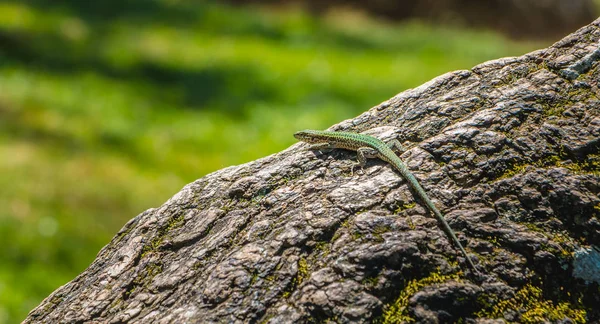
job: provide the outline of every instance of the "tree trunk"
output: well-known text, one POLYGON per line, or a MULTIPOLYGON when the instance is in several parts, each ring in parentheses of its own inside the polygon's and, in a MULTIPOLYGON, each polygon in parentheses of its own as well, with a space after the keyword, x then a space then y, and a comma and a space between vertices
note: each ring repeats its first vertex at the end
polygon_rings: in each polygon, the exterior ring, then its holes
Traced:
POLYGON ((396 135, 407 149, 401 156, 443 214, 483 274, 476 275, 469 271, 460 252, 452 245, 437 222, 396 171, 379 159, 370 160, 362 171, 351 172, 357 154, 340 149, 329 152, 308 151, 302 142, 269 157, 220 170, 189 184, 159 208, 149 210, 132 219, 99 254, 90 267, 72 281, 56 290, 29 314, 24 323, 91 323, 310 322, 397 322, 414 320, 431 323, 473 319, 498 318, 521 322, 558 321, 568 318, 576 322, 600 321, 600 251, 600 180, 599 19, 546 49, 521 56, 490 61, 468 70, 447 73, 417 88, 406 91, 356 117, 333 126, 331 130, 385 132, 396 135))

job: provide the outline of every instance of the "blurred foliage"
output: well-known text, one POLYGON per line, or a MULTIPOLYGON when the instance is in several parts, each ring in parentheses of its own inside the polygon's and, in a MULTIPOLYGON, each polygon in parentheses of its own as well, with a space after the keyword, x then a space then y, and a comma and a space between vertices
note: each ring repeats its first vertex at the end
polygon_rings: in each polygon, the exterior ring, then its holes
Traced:
POLYGON ((357 114, 407 88, 415 86, 448 71, 467 68, 489 59, 521 54, 542 45, 510 42, 492 33, 432 27, 415 22, 398 26, 383 24, 349 11, 316 18, 294 9, 235 7, 201 1, 154 0, 102 1, 59 0, 17 0, 0 2, 0 243, 0 323, 11 323, 23 319, 45 296, 80 273, 126 221, 147 208, 159 206, 185 184, 225 166, 246 162, 278 151, 293 143, 292 131, 305 128, 322 129, 357 114))
MULTIPOLYGON (((296 6, 301 6, 316 15, 326 13, 330 10, 338 10, 340 6, 364 12, 381 19, 397 22, 413 19, 420 19, 430 23, 458 25, 466 27, 491 29, 517 39, 543 39, 547 40, 558 39, 591 22, 596 18, 599 11, 598 0, 514 0, 510 1, 504 0, 382 0, 373 1, 352 0, 278 0, 277 3, 293 2, 296 6)), ((230 3, 249 4, 247 3, 264 4, 274 3, 274 0, 224 0, 230 3)))

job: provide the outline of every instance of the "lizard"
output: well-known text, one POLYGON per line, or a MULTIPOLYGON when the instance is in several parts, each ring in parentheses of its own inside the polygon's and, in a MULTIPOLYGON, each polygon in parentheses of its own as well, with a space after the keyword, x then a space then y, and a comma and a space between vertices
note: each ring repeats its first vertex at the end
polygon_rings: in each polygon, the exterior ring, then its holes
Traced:
POLYGON ((475 273, 479 273, 473 262, 449 225, 441 213, 434 204, 416 178, 404 163, 394 151, 395 150, 402 151, 402 147, 399 141, 395 139, 387 143, 373 136, 361 133, 334 131, 303 130, 295 133, 294 137, 299 140, 311 144, 310 150, 322 150, 339 148, 356 151, 358 163, 353 166, 352 171, 356 165, 364 167, 368 158, 378 158, 390 164, 406 179, 408 183, 428 208, 435 216, 450 240, 458 247, 465 258, 469 266, 475 273))

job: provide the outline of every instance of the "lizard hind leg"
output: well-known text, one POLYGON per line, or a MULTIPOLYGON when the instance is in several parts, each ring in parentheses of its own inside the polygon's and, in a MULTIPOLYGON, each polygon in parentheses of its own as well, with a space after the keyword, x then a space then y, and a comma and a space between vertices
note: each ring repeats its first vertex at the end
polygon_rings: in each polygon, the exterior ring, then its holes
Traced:
POLYGON ((405 150, 404 146, 396 139, 393 140, 387 143, 388 147, 398 155, 402 154, 405 150))

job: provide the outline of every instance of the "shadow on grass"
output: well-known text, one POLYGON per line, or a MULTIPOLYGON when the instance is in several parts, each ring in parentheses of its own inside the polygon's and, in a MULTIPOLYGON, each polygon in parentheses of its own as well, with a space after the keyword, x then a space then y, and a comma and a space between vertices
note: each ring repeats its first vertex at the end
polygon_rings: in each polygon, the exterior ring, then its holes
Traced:
POLYGON ((54 9, 65 10, 74 14, 89 23, 95 24, 96 26, 109 24, 113 20, 119 19, 120 20, 164 22, 180 24, 189 24, 195 21, 201 12, 204 6, 196 4, 192 6, 194 10, 190 10, 191 5, 185 5, 178 1, 172 1, 177 5, 170 5, 154 0, 114 0, 92 1, 70 0, 21 0, 21 3, 25 3, 36 7, 42 10, 54 9))
MULTIPOLYGON (((262 65, 222 64, 199 68, 185 68, 154 61, 150 58, 138 57, 126 65, 116 64, 104 55, 103 47, 111 36, 111 24, 117 22, 148 29, 145 25, 157 26, 180 26, 186 33, 205 27, 218 36, 222 34, 241 33, 273 39, 290 37, 286 28, 275 23, 261 23, 261 19, 252 16, 250 11, 245 11, 205 1, 172 1, 172 5, 154 0, 116 0, 94 1, 68 0, 45 1, 39 0, 11 1, 20 5, 26 4, 38 12, 67 13, 66 17, 76 16, 84 21, 89 28, 89 35, 83 40, 73 40, 63 35, 59 26, 14 30, 0 28, 0 66, 37 70, 58 75, 73 76, 74 83, 80 72, 90 72, 152 91, 143 91, 156 102, 180 109, 217 110, 234 118, 244 118, 246 108, 257 102, 276 102, 285 97, 286 92, 297 90, 284 90, 279 79, 266 80, 262 65), (215 13, 224 13, 223 19, 215 19, 215 13), (228 22, 240 23, 230 30, 228 22), (202 20, 206 17, 212 19, 213 23, 202 20)), ((311 46, 320 47, 319 43, 340 44, 347 48, 359 47, 364 49, 369 47, 365 40, 356 38, 325 28, 307 41, 311 46)), ((302 91, 315 94, 326 93, 328 97, 352 106, 362 97, 354 93, 346 93, 336 87, 326 88, 307 80, 302 91)), ((319 29, 320 23, 306 23, 309 28, 319 29)))
MULTIPOLYGON (((172 26, 185 27, 215 28, 215 31, 229 35, 252 35, 267 39, 278 41, 285 41, 289 36, 285 27, 264 21, 260 16, 252 15, 252 8, 244 10, 216 1, 199 0, 191 1, 182 1, 174 0, 169 2, 153 0, 115 0, 93 1, 69 0, 22 0, 21 3, 25 3, 42 10, 53 10, 60 9, 71 13, 95 27, 105 27, 116 21, 136 23, 155 23, 172 26)), ((310 37, 317 37, 312 41, 318 41, 349 49, 388 49, 395 44, 382 44, 376 43, 362 37, 334 31, 312 20, 302 25, 303 32, 310 31, 310 37)))
POLYGON ((158 101, 181 108, 210 109, 215 102, 220 103, 217 108, 235 116, 242 113, 241 109, 246 102, 274 100, 277 92, 273 85, 260 81, 258 67, 242 66, 214 66, 198 70, 169 67, 155 62, 140 60, 129 66, 119 67, 108 63, 96 54, 96 44, 89 44, 83 51, 57 35, 36 33, 10 32, 0 30, 0 65, 22 65, 27 69, 35 69, 63 75, 92 71, 106 77, 135 84, 147 86, 157 90, 153 94, 158 101), (181 98, 166 94, 161 96, 161 90, 182 93, 181 98), (229 95, 235 92, 235 96, 229 95))

